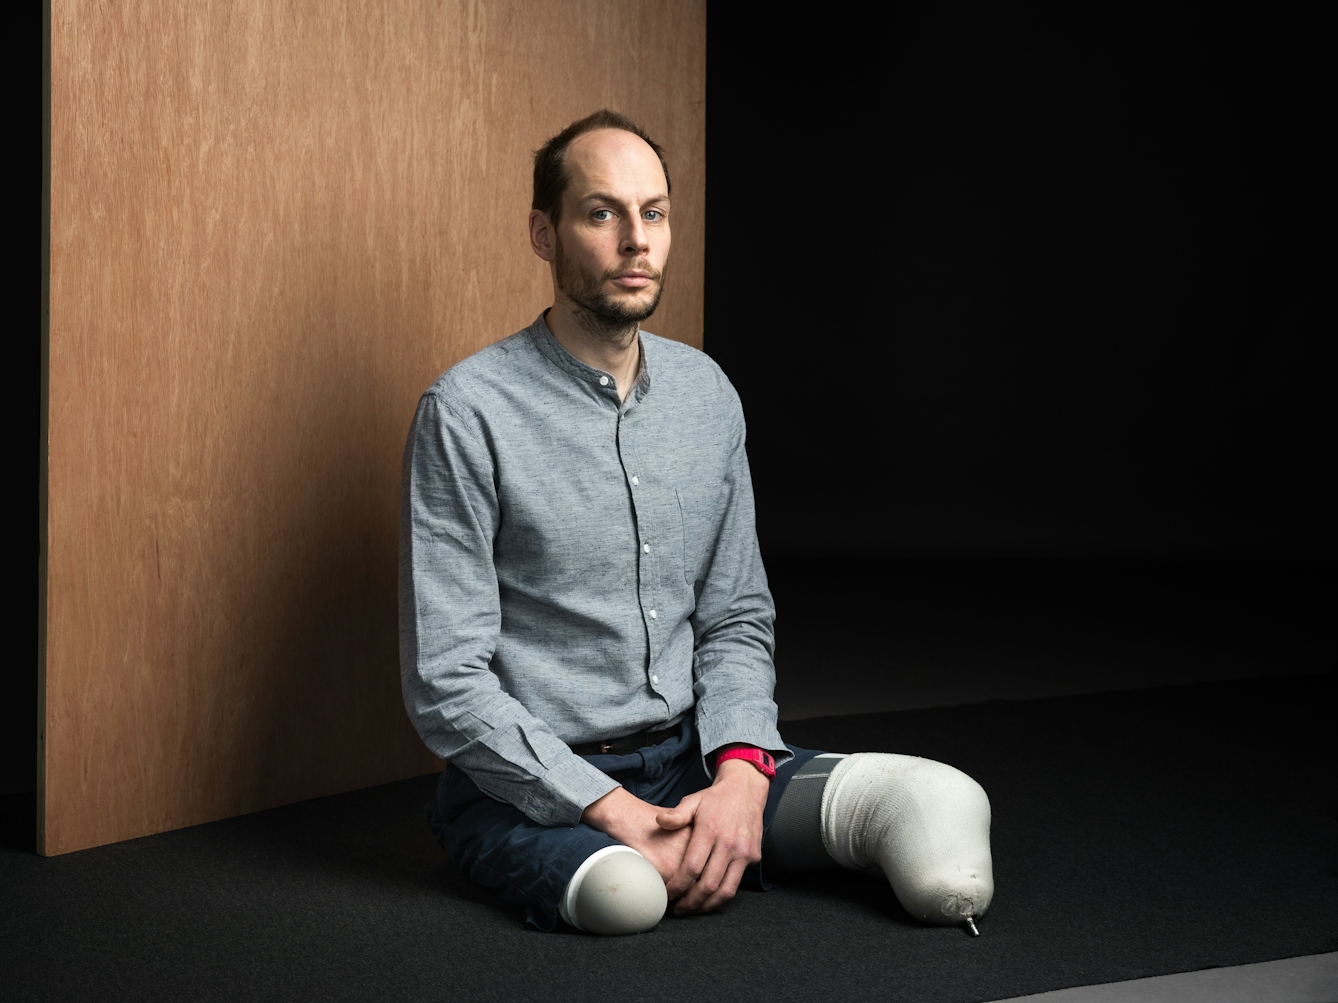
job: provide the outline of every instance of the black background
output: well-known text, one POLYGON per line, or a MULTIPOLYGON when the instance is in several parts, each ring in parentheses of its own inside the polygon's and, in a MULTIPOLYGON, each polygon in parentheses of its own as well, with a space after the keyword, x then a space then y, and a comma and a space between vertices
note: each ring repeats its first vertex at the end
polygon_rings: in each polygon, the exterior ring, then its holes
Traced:
POLYGON ((1326 22, 1315 8, 1021 10, 1001 5, 935 6, 929 15, 784 17, 719 2, 709 5, 706 344, 744 400, 764 557, 1278 559, 1334 557, 1334 419, 1331 360, 1333 79, 1326 22))

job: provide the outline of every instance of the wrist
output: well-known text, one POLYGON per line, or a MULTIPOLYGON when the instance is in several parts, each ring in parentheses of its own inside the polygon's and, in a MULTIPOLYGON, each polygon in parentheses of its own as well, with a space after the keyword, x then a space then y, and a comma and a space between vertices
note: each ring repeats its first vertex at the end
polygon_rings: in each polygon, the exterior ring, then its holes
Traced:
POLYGON ((737 759, 730 759, 721 763, 715 774, 714 783, 732 783, 743 782, 750 786, 757 786, 764 789, 770 787, 771 779, 755 767, 752 763, 737 759))
POLYGON ((642 802, 622 787, 618 786, 589 805, 583 810, 580 821, 610 835, 615 835, 615 831, 620 827, 619 823, 642 802))

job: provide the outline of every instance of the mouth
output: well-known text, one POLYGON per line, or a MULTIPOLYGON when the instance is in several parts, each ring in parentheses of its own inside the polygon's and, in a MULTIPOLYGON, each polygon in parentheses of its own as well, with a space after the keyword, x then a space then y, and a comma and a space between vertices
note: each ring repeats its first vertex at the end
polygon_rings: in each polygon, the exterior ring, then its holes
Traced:
POLYGON ((637 269, 631 269, 612 276, 612 281, 623 289, 640 289, 654 284, 657 280, 655 275, 652 271, 637 269))

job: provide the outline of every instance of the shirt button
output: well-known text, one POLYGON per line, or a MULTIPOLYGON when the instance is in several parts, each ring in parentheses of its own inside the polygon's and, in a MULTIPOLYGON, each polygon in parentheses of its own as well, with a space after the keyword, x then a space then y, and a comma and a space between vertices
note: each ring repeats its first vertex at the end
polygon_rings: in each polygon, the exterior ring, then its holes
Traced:
POLYGON ((609 382, 608 376, 601 376, 599 382, 601 386, 607 386, 609 382))
POLYGON ((635 486, 639 486, 639 478, 634 474, 631 479, 631 483, 635 486))
POLYGON ((657 674, 651 674, 651 682, 654 684, 658 684, 659 680, 657 674))
POLYGON ((643 544, 643 552, 649 554, 651 551, 651 545, 648 543, 643 544))
POLYGON ((658 614, 656 609, 651 609, 648 614, 652 619, 656 619, 658 614))

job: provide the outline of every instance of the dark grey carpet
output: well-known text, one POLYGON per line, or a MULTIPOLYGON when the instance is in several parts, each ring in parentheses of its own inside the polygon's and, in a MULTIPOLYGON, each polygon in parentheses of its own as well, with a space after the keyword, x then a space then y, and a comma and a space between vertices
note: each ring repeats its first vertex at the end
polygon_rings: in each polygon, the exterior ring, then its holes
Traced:
POLYGON ((993 798, 997 898, 976 940, 955 929, 924 928, 909 921, 882 882, 851 875, 799 880, 768 894, 746 893, 715 917, 666 920, 653 934, 612 940, 526 931, 520 915, 464 882, 434 844, 419 814, 434 780, 423 778, 45 860, 19 847, 13 828, 25 799, 7 798, 9 844, 0 854, 0 995, 6 999, 329 1000, 987 1000, 1056 988, 1329 951, 1338 948, 1338 830, 1332 766, 1333 703, 1329 677, 1311 676, 790 722, 786 738, 803 745, 922 754, 957 764, 981 780, 993 798))

